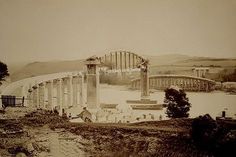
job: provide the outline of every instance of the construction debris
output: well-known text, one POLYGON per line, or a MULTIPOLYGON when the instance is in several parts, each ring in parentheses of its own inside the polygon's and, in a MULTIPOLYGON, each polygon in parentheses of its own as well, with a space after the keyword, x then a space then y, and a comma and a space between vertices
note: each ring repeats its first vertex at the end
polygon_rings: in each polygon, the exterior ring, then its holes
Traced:
POLYGON ((58 114, 51 111, 42 110, 38 110, 27 114, 23 117, 20 119, 23 124, 29 126, 38 127, 40 126, 60 123, 65 123, 69 121, 69 119, 65 117, 60 117, 58 114))

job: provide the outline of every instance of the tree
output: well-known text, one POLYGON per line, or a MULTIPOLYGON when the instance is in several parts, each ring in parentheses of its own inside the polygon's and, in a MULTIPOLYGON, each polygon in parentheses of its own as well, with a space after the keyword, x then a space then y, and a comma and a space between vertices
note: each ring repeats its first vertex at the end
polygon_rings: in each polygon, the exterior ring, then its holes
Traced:
POLYGON ((175 118, 188 117, 189 115, 188 113, 190 109, 191 105, 188 101, 188 97, 187 99, 186 94, 184 91, 184 90, 172 87, 165 89, 165 96, 164 103, 166 103, 167 110, 166 111, 167 117, 171 118, 175 118))
POLYGON ((0 61, 0 86, 2 83, 2 81, 5 81, 5 77, 9 76, 8 69, 6 64, 0 61))

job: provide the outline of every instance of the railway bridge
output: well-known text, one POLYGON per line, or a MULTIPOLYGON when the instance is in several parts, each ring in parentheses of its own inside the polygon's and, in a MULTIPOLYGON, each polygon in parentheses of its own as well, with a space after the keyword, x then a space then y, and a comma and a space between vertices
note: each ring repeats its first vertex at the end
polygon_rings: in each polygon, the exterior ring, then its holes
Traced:
POLYGON ((149 64, 148 60, 134 53, 126 51, 117 51, 108 53, 103 56, 99 57, 94 56, 86 59, 85 61, 86 71, 80 71, 45 75, 29 78, 12 83, 3 90, 2 95, 14 95, 14 91, 19 87, 21 90, 21 96, 24 96, 25 100, 27 106, 38 109, 58 110, 60 115, 61 114, 71 107, 79 105, 83 107, 86 107, 90 110, 95 110, 100 107, 99 94, 100 87, 99 74, 99 69, 105 66, 108 72, 124 72, 136 70, 140 71, 140 78, 132 81, 132 88, 137 89, 141 89, 141 100, 138 102, 142 104, 145 99, 145 103, 149 102, 149 88, 164 89, 172 85, 176 85, 184 89, 192 91, 213 91, 215 83, 214 81, 203 78, 189 76, 167 75, 149 76, 149 64), (86 84, 84 81, 86 75, 86 84))

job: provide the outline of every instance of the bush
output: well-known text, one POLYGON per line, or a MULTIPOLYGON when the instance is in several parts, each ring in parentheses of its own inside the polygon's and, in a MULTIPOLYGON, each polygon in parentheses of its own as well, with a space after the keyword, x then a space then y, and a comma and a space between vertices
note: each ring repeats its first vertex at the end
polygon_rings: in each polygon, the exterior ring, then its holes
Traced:
POLYGON ((216 151, 216 156, 233 156, 235 157, 236 155, 236 130, 232 130, 230 131, 222 137, 219 141, 219 147, 216 151))
POLYGON ((236 149, 235 151, 236 145, 236 130, 232 130, 233 127, 228 125, 224 125, 223 123, 217 123, 214 119, 213 120, 209 114, 206 114, 206 115, 195 118, 192 123, 192 127, 191 136, 193 141, 196 145, 198 147, 205 150, 210 151, 216 156, 236 156, 236 149))
POLYGON ((218 129, 218 126, 215 120, 211 118, 212 117, 208 114, 207 114, 203 116, 199 116, 199 117, 194 119, 192 123, 192 133, 191 133, 193 141, 199 146, 203 148, 210 149, 212 149, 213 145, 215 142, 218 129))

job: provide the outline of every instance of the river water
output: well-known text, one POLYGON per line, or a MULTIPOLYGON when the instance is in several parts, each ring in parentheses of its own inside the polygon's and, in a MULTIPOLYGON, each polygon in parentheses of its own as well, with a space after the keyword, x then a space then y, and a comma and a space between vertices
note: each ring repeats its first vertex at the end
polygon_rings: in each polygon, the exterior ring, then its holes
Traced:
MULTIPOLYGON (((226 112, 226 116, 236 117, 236 95, 231 95, 227 93, 220 91, 214 91, 209 93, 201 92, 186 92, 188 98, 191 105, 190 111, 189 113, 192 118, 208 113, 214 118, 221 115, 221 113, 224 109, 226 112)), ((130 106, 126 102, 126 100, 140 100, 140 94, 141 96, 140 90, 131 90, 124 86, 115 86, 103 84, 100 87, 100 103, 114 103, 118 104, 117 108, 125 115, 132 115, 136 117, 142 116, 144 114, 149 115, 147 114, 152 114, 156 117, 162 116, 164 120, 166 117, 165 113, 165 109, 161 110, 151 111, 153 110, 132 110, 130 106)), ((150 94, 150 100, 157 100, 158 104, 163 103, 164 97, 164 91, 160 91, 156 90, 150 94)))

